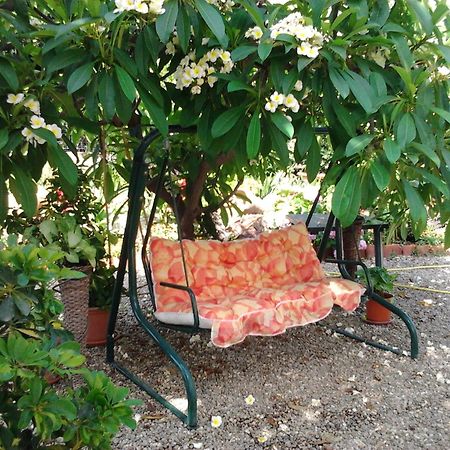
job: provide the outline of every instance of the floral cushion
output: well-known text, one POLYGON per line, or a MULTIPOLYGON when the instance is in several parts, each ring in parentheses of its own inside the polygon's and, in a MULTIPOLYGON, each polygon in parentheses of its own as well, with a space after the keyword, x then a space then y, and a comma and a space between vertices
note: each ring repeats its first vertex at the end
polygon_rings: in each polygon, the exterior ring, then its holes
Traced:
POLYGON ((358 306, 363 289, 360 285, 349 280, 326 278, 310 242, 305 225, 301 223, 284 229, 262 234, 257 238, 223 243, 218 241, 182 241, 186 264, 186 275, 183 266, 179 242, 153 237, 150 243, 152 274, 155 287, 156 317, 163 322, 186 325, 194 323, 189 295, 184 291, 161 286, 159 282, 164 281, 185 286, 187 277, 189 285, 195 294, 198 306, 201 327, 211 328, 211 342, 220 347, 226 347, 240 342, 248 335, 274 335, 284 332, 287 328, 317 321, 328 315, 335 303, 350 312, 358 306))

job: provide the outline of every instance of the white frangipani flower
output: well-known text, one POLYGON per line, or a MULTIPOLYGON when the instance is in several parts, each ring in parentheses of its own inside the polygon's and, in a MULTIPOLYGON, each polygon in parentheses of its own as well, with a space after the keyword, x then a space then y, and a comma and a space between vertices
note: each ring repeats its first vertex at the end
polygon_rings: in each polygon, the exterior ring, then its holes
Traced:
POLYGON ((211 426, 214 428, 218 428, 222 425, 223 421, 221 417, 219 416, 212 416, 211 419, 211 426))
POLYGON ((11 93, 7 95, 7 103, 11 104, 16 105, 22 102, 24 98, 24 94, 23 93, 15 94, 11 93))
POLYGON ((33 129, 37 129, 45 127, 46 124, 44 118, 41 118, 43 117, 37 115, 33 115, 30 120, 30 124, 33 129))

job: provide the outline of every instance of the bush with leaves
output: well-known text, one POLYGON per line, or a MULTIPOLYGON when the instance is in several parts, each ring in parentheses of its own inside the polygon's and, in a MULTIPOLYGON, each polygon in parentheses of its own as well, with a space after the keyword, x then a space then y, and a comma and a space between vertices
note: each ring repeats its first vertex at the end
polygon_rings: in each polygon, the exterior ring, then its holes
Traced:
POLYGON ((122 424, 134 427, 132 406, 137 402, 125 399, 128 389, 116 387, 103 372, 92 372, 83 366, 85 359, 80 353, 80 347, 61 327, 59 316, 62 311, 62 305, 57 299, 50 285, 59 280, 81 275, 68 269, 61 269, 55 262, 61 257, 54 251, 29 244, 19 246, 11 237, 7 246, 1 244, 0 261, 0 448, 15 450, 30 448, 108 449, 112 438, 122 424), (62 377, 64 385, 56 391, 48 382, 48 374, 62 377), (72 387, 73 377, 80 377, 84 381, 80 387, 72 387))
MULTIPOLYGON (((325 182, 334 188, 332 209, 344 226, 350 225, 361 207, 369 209, 381 204, 401 226, 410 216, 416 236, 425 228, 427 217, 439 215, 443 225, 450 222, 449 77, 449 8, 446 0, 400 1, 378 0, 268 1, 240 0, 230 9, 229 4, 202 0, 189 1, 167 0, 154 9, 149 2, 140 2, 141 7, 124 7, 124 2, 77 2, 32 0, 28 2, 5 2, 0 20, 3 35, 9 43, 0 64, 2 109, 1 113, 0 216, 5 215, 8 186, 30 216, 37 207, 33 192, 43 164, 48 160, 70 190, 77 182, 76 167, 61 146, 61 138, 70 149, 86 134, 102 156, 116 146, 108 146, 108 136, 115 136, 125 156, 149 127, 156 127, 166 137, 169 124, 197 127, 198 146, 182 167, 189 170, 184 215, 186 226, 199 218, 204 195, 203 187, 210 174, 224 172, 223 178, 240 175, 251 169, 249 162, 269 159, 284 168, 294 161, 304 164, 310 182, 331 163, 325 182), (315 136, 314 130, 326 128, 329 136, 315 136), (325 158, 324 148, 331 150, 331 158, 325 158)), ((105 192, 111 185, 111 164, 103 157, 105 192)), ((447 226, 446 243, 450 245, 450 226, 447 226)))

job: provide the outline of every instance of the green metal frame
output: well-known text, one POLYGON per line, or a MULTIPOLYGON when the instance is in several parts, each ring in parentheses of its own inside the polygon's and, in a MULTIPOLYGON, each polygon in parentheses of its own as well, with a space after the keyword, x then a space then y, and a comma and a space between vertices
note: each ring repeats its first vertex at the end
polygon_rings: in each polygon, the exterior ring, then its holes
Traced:
MULTIPOLYGON (((107 362, 178 417, 189 427, 193 428, 197 426, 197 395, 193 377, 186 363, 148 320, 143 312, 139 302, 137 288, 136 257, 135 246, 139 225, 144 193, 146 185, 146 166, 144 160, 145 151, 160 135, 159 131, 154 130, 144 139, 135 151, 128 195, 128 211, 126 225, 112 301, 112 306, 108 328, 107 345, 107 362), (114 335, 121 298, 122 289, 128 265, 129 294, 132 310, 139 324, 145 332, 160 348, 180 373, 182 377, 188 402, 187 414, 178 409, 152 387, 123 365, 115 360, 115 344, 114 335)), ((182 131, 179 127, 171 127, 172 132, 182 131)))
MULTIPOLYGON (((135 151, 128 195, 128 208, 127 219, 115 285, 113 294, 111 311, 108 329, 106 355, 107 362, 183 421, 188 427, 193 428, 197 426, 197 397, 195 385, 192 375, 186 363, 169 343, 164 338, 147 318, 140 305, 137 289, 136 254, 135 245, 139 226, 142 207, 147 178, 147 171, 144 157, 147 149, 161 134, 155 129, 144 139, 135 151), (180 373, 182 377, 188 402, 188 406, 186 414, 174 406, 155 389, 115 359, 115 331, 124 282, 128 266, 129 294, 130 302, 133 313, 142 329, 159 347, 180 373)), ((406 313, 373 292, 367 267, 359 261, 347 261, 342 259, 342 252, 338 251, 338 259, 327 261, 337 263, 340 271, 344 278, 350 278, 344 266, 351 264, 359 265, 364 269, 367 279, 368 292, 373 299, 387 308, 400 317, 409 329, 411 340, 411 357, 415 359, 418 355, 418 343, 417 332, 413 322, 406 313)), ((149 226, 145 235, 142 256, 151 299, 155 308, 155 302, 150 265, 147 252, 151 224, 155 214, 158 195, 164 181, 164 175, 168 165, 165 159, 158 183, 157 191, 150 216, 149 226)), ((187 286, 177 285, 169 283, 161 283, 167 287, 184 290, 189 294, 193 313, 193 326, 185 326, 161 324, 165 327, 191 333, 200 331, 198 310, 194 292, 187 286)), ((344 335, 380 349, 402 354, 400 350, 367 340, 344 330, 336 329, 335 331, 344 335)), ((321 260, 331 228, 331 220, 325 230, 319 255, 321 260)), ((174 126, 170 126, 170 133, 189 132, 193 130, 174 126)))

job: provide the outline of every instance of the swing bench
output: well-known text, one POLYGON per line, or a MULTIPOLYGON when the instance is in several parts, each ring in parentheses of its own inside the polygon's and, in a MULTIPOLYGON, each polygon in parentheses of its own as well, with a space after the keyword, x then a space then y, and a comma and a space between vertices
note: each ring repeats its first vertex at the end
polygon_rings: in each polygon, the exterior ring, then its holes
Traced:
MULTIPOLYGON (((342 249, 338 244, 336 260, 328 261, 337 263, 343 278, 327 278, 321 267, 327 239, 335 218, 331 215, 324 232, 324 237, 317 256, 310 242, 306 225, 302 223, 282 229, 261 234, 258 238, 231 242, 182 240, 176 207, 179 240, 175 241, 151 236, 151 227, 155 217, 158 199, 165 180, 169 160, 167 155, 162 166, 142 250, 142 258, 155 318, 163 326, 189 332, 197 332, 201 329, 210 329, 212 343, 222 348, 239 343, 249 335, 272 336, 284 332, 287 328, 319 321, 330 313, 335 304, 348 311, 356 309, 364 292, 399 316, 407 325, 411 339, 411 358, 418 356, 418 343, 416 329, 411 319, 402 310, 373 293, 367 269, 360 261, 342 260, 342 249), (360 265, 366 274, 367 284, 365 288, 351 280, 345 268, 349 265, 360 265)), ((110 364, 176 415, 189 427, 197 426, 197 399, 194 381, 187 365, 172 347, 161 335, 142 309, 138 298, 135 247, 147 177, 144 155, 149 145, 161 135, 155 130, 146 137, 135 151, 129 191, 129 209, 112 303, 107 342, 107 360, 110 364), (115 359, 114 335, 127 265, 128 269, 128 289, 132 310, 139 324, 177 368, 183 378, 188 404, 187 413, 182 412, 149 385, 115 359)), ((381 349, 401 354, 398 349, 370 341, 337 328, 335 331, 381 349)), ((187 132, 180 127, 171 127, 171 133, 187 132)))

